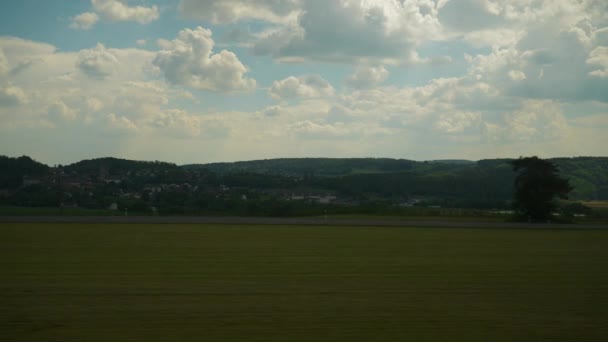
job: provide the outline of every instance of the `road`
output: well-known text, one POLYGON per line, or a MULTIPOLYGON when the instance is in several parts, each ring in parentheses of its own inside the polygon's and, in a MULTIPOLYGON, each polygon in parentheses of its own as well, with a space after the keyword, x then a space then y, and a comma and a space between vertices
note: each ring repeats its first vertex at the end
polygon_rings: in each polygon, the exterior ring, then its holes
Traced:
POLYGON ((0 216, 0 224, 5 223, 119 223, 142 224, 222 224, 245 225, 317 225, 340 226, 381 226, 404 227, 432 227, 455 228, 519 229, 608 229, 608 225, 604 224, 538 224, 488 221, 472 221, 441 219, 425 220, 371 219, 313 218, 271 218, 249 217, 206 217, 198 216, 194 217, 186 216, 101 216, 0 216))

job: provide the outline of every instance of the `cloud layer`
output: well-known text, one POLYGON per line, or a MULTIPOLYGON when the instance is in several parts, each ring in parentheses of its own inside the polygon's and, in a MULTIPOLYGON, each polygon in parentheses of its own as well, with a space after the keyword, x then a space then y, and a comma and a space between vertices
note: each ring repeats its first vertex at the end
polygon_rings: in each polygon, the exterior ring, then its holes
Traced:
POLYGON ((334 89, 328 81, 324 79, 319 75, 306 75, 297 77, 291 76, 282 80, 274 81, 269 91, 270 96, 276 99, 307 98, 313 98, 331 96, 334 94, 334 89))
POLYGON ((133 6, 129 6, 126 0, 91 0, 92 12, 85 12, 75 16, 71 20, 70 28, 74 29, 91 30, 100 19, 113 22, 135 22, 141 24, 147 24, 160 18, 159 8, 155 5, 147 7, 139 5, 133 6))
MULTIPOLYGON (((601 0, 533 0, 529 1, 461 0, 308 0, 216 0, 206 1, 180 0, 179 4, 153 1, 93 0, 86 12, 69 14, 74 43, 62 45, 14 37, 0 36, 0 145, 17 155, 37 150, 18 151, 11 146, 27 146, 26 136, 36 136, 36 146, 61 144, 61 139, 72 139, 66 153, 71 161, 83 156, 88 148, 105 155, 121 152, 121 156, 191 162, 294 156, 383 156, 425 159, 452 158, 514 157, 525 153, 542 155, 605 154, 604 137, 608 121, 608 2, 601 0), (131 22, 123 42, 103 22, 131 22)), ((64 157, 42 146, 38 155, 58 160, 64 157)))

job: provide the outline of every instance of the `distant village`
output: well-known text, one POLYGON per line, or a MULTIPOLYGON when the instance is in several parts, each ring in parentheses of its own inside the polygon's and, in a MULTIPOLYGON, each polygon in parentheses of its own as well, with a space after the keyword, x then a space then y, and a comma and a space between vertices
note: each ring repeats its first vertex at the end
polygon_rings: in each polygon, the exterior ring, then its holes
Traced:
POLYGON ((267 189, 244 186, 230 186, 223 184, 216 178, 201 170, 180 171, 175 174, 175 170, 164 170, 146 169, 134 171, 127 171, 121 174, 110 173, 108 168, 102 167, 95 171, 81 172, 66 169, 62 167, 52 167, 48 175, 38 176, 23 176, 22 185, 13 190, 3 189, 1 195, 5 197, 19 197, 20 192, 33 198, 32 205, 46 203, 34 203, 37 191, 50 192, 56 195, 58 201, 57 205, 64 207, 81 207, 112 210, 128 210, 157 212, 159 206, 166 205, 173 206, 177 205, 209 204, 201 202, 216 202, 220 200, 246 202, 251 200, 270 199, 281 201, 301 201, 310 203, 327 204, 339 202, 338 197, 333 193, 325 191, 295 191, 287 189, 267 189))
MULTIPOLYGON (((163 215, 221 215, 278 216, 322 215, 326 213, 376 215, 457 215, 462 213, 508 215, 512 208, 514 174, 507 160, 486 160, 473 163, 460 161, 435 163, 385 159, 280 159, 229 163, 178 165, 156 161, 135 161, 113 158, 85 160, 68 165, 47 166, 26 156, 15 158, 0 156, 0 206, 25 208, 72 208, 69 212, 92 210, 122 214, 163 215)), ((573 184, 584 184, 572 192, 572 198, 582 200, 601 200, 608 196, 608 182, 603 171, 608 167, 608 158, 558 159, 573 184)), ((579 205, 571 204, 576 214, 588 214, 588 210, 579 205)))
MULTIPOLYGON (((72 167, 55 166, 50 168, 48 174, 36 176, 24 175, 20 186, 13 189, 1 189, 0 196, 20 206, 56 206, 64 208, 83 208, 152 214, 173 214, 214 212, 221 213, 254 214, 262 209, 261 204, 272 209, 273 205, 278 207, 276 211, 285 210, 285 203, 292 203, 288 206, 316 208, 320 212, 320 208, 329 206, 350 207, 359 206, 366 199, 339 195, 334 191, 304 187, 292 187, 303 178, 297 175, 282 176, 292 183, 284 187, 257 185, 251 180, 235 181, 235 175, 228 177, 219 176, 203 169, 164 168, 154 164, 149 168, 140 168, 132 170, 115 171, 102 164, 99 168, 82 170, 72 167), (229 177, 227 184, 222 181, 229 177)), ((413 207, 420 203, 419 199, 398 198, 390 200, 392 206, 403 207, 413 207)), ((441 208, 432 204, 431 208, 441 208)))

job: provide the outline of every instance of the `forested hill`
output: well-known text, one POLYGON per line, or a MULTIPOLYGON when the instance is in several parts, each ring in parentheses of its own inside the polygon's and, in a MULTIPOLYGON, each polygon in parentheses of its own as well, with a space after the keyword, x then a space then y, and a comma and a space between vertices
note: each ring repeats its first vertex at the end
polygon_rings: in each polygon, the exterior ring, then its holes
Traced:
POLYGON ((109 176, 116 175, 123 175, 128 173, 132 173, 145 170, 146 171, 160 171, 171 170, 179 167, 175 164, 157 161, 137 161, 107 157, 88 160, 84 160, 68 165, 64 167, 67 172, 89 173, 102 171, 108 173, 109 176))
MULTIPOLYGON (((376 158, 286 158, 276 159, 191 165, 183 165, 188 169, 202 168, 218 174, 254 173, 258 174, 318 178, 315 185, 334 190, 353 192, 372 192, 384 195, 400 193, 447 196, 486 198, 511 198, 513 180, 515 175, 510 164, 511 159, 490 159, 477 161, 455 160, 417 161, 398 159, 376 158)), ((548 159, 559 167, 562 176, 569 179, 574 187, 572 197, 578 199, 608 199, 608 157, 573 157, 548 159)))
POLYGON ((253 173, 292 176, 341 176, 356 173, 398 172, 410 170, 417 162, 409 160, 399 159, 377 158, 282 158, 278 159, 273 159, 249 161, 244 161, 229 163, 196 164, 190 165, 185 165, 186 168, 204 168, 220 174, 246 172, 253 173))
POLYGON ((24 176, 42 176, 48 174, 50 169, 48 166, 33 160, 30 157, 24 156, 16 158, 12 158, 4 156, 0 156, 0 189, 10 189, 18 187, 22 184, 24 176))
MULTIPOLYGON (((303 191, 318 191, 335 193, 341 198, 369 198, 376 199, 423 198, 447 199, 446 205, 457 204, 464 201, 470 205, 488 205, 493 201, 509 201, 512 197, 514 173, 508 159, 492 159, 476 161, 456 160, 416 161, 401 159, 375 158, 292 158, 177 166, 173 163, 137 161, 113 158, 102 158, 83 161, 53 169, 26 156, 17 158, 0 157, 0 190, 9 189, 9 193, 25 184, 26 179, 31 179, 35 182, 50 182, 47 176, 60 174, 70 178, 70 182, 82 184, 124 179, 123 191, 132 190, 140 191, 146 187, 165 184, 189 184, 200 189, 225 186, 248 189, 255 191, 266 190, 294 192, 303 191)), ((578 200, 608 200, 608 157, 550 158, 559 168, 562 176, 569 179, 574 188, 570 198, 578 200)))

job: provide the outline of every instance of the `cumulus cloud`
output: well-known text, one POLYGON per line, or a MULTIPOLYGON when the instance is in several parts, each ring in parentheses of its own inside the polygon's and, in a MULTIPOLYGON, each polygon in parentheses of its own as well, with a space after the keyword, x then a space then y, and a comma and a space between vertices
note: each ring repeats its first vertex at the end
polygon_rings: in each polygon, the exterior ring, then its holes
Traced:
POLYGON ((351 87, 356 88, 365 88, 369 87, 376 86, 382 83, 388 78, 389 73, 382 64, 381 66, 359 65, 356 69, 353 75, 352 75, 346 80, 346 84, 351 87))
POLYGON ((518 141, 523 142, 553 140, 558 140, 565 137, 568 129, 568 125, 560 105, 553 101, 549 100, 526 100, 519 109, 506 113, 502 116, 501 121, 495 122, 489 121, 484 123, 484 131, 486 136, 492 140, 497 141, 518 141))
POLYGON ((69 121, 77 119, 77 114, 75 110, 69 107, 62 101, 57 101, 48 107, 47 113, 50 119, 54 122, 69 121))
POLYGON ((294 134, 305 139, 322 139, 326 140, 337 139, 350 139, 359 138, 367 136, 377 136, 389 134, 393 131, 385 127, 381 127, 376 124, 348 123, 340 122, 330 123, 318 122, 309 120, 305 120, 289 125, 286 130, 290 134, 294 134))
POLYGON ((9 65, 9 69, 28 59, 33 59, 50 54, 55 53, 56 49, 53 45, 45 43, 36 42, 16 37, 6 37, 0 36, 0 64, 5 63, 9 65))
MULTIPOLYGON (((550 24, 532 28, 513 46, 494 48, 489 54, 480 54, 474 57, 468 55, 467 60, 470 65, 469 74, 473 79, 484 81, 499 89, 502 93, 523 98, 573 100, 578 101, 589 100, 608 101, 608 78, 602 77, 604 56, 601 47, 595 47, 590 39, 581 36, 577 30, 557 30, 550 24)), ((593 36, 593 29, 589 30, 588 36, 593 36)))
POLYGON ((158 52, 153 62, 160 69, 167 81, 173 84, 189 86, 195 88, 213 91, 249 91, 254 89, 256 85, 255 80, 246 77, 247 69, 233 52, 225 50, 213 54, 214 43, 211 30, 200 27, 193 30, 186 29, 179 32, 178 37, 170 42, 164 41, 162 45, 163 50, 158 52))
POLYGON ((115 113, 111 113, 106 116, 105 120, 107 125, 108 133, 113 134, 119 135, 133 133, 138 131, 138 128, 136 124, 128 118, 124 116, 116 115, 115 113))
POLYGON ((434 126, 436 129, 445 133, 462 133, 468 128, 474 127, 478 126, 481 121, 481 114, 478 112, 454 112, 456 113, 445 114, 441 114, 438 120, 434 126))
POLYGON ((99 17, 96 13, 90 12, 86 12, 72 18, 71 21, 70 28, 75 29, 88 30, 92 28, 99 21, 99 17))
POLYGON ((589 57, 586 61, 586 63, 593 66, 597 68, 589 73, 591 76, 600 77, 608 77, 608 46, 598 46, 594 50, 590 52, 589 57))
POLYGON ((168 132, 173 136, 183 138, 200 136, 201 130, 201 121, 197 116, 191 115, 185 111, 176 109, 170 109, 172 110, 163 111, 158 113, 151 118, 149 124, 154 127, 161 129, 168 132))
POLYGON ((175 139, 189 139, 193 138, 210 139, 217 139, 226 138, 231 134, 231 129, 228 123, 230 119, 213 115, 197 115, 181 109, 169 109, 157 113, 144 123, 158 132, 175 139))
POLYGON ((158 19, 160 15, 158 7, 155 5, 148 7, 139 5, 135 6, 129 6, 127 0, 91 0, 92 8, 93 12, 85 12, 71 18, 70 29, 89 30, 93 28, 100 19, 117 22, 118 21, 124 22, 129 21, 136 22, 140 24, 147 24, 158 19))
POLYGON ((351 135, 352 133, 350 129, 342 123, 331 124, 319 123, 308 120, 304 121, 298 122, 289 126, 288 131, 303 136, 307 138, 343 138, 351 135))
POLYGON ((58 52, 52 45, 12 38, 0 37, 0 50, 6 58, 8 71, 4 76, 0 76, 1 103, 0 114, 7 125, 19 126, 36 124, 51 127, 61 124, 82 128, 93 124, 105 127, 121 121, 119 114, 112 121, 107 117, 107 113, 119 113, 136 125, 147 115, 167 105, 167 97, 177 97, 162 81, 153 82, 163 89, 154 91, 144 87, 130 86, 128 82, 143 83, 155 75, 144 67, 150 63, 154 53, 149 51, 134 49, 110 49, 101 45, 78 52, 58 52), (19 105, 19 112, 15 111, 9 107, 19 105))
POLYGON ((2 49, 0 49, 0 77, 1 77, 7 74, 10 70, 9 62, 2 49))
POLYGON ((294 15, 299 8, 300 1, 296 0, 209 0, 205 1, 191 0, 181 0, 179 6, 180 12, 186 17, 209 21, 215 24, 222 23, 230 23, 245 19, 256 19, 274 23, 280 23, 284 22, 294 15))
POLYGON ((501 28, 486 30, 478 30, 470 31, 464 34, 464 40, 476 48, 491 47, 498 48, 512 46, 516 44, 526 32, 521 29, 508 27, 506 28, 501 28))
POLYGON ((311 59, 342 62, 367 59, 388 60, 394 63, 413 63, 422 61, 415 51, 421 41, 439 37, 441 27, 437 18, 437 11, 434 1, 409 1, 405 2, 393 1, 332 1, 313 0, 301 2, 301 11, 296 22, 266 31, 258 35, 259 39, 253 44, 253 53, 260 55, 270 55, 280 60, 295 61, 311 59))
POLYGON ((0 106, 14 106, 26 103, 27 101, 27 97, 24 91, 20 88, 16 86, 8 86, 0 88, 0 106))
POLYGON ((89 98, 88 98, 86 102, 87 108, 92 111, 97 112, 103 109, 104 107, 104 105, 102 101, 97 98, 93 97, 89 98))
POLYGON ((291 76, 282 80, 274 81, 269 91, 270 96, 276 99, 309 98, 313 98, 331 96, 334 94, 334 89, 328 81, 324 79, 319 75, 306 75, 297 77, 291 76))
POLYGON ((79 52, 77 66, 83 73, 90 77, 98 79, 103 79, 111 75, 116 69, 118 62, 118 60, 114 53, 106 48, 102 43, 98 43, 95 48, 91 49, 82 50, 79 52))
POLYGON ((111 21, 134 21, 140 24, 146 24, 159 18, 159 11, 156 5, 149 7, 139 5, 137 6, 129 6, 125 0, 91 0, 94 11, 100 15, 103 19, 111 21))
POLYGON ((524 72, 517 70, 510 70, 508 74, 509 78, 514 81, 519 81, 524 80, 527 78, 524 72))
POLYGON ((270 117, 276 117, 281 116, 288 112, 288 111, 285 107, 278 105, 274 105, 268 107, 264 109, 260 112, 263 116, 270 117))
POLYGON ((467 31, 486 29, 499 26, 504 23, 505 17, 500 15, 500 9, 499 5, 487 0, 452 0, 447 2, 439 9, 439 18, 442 24, 452 29, 467 31))

